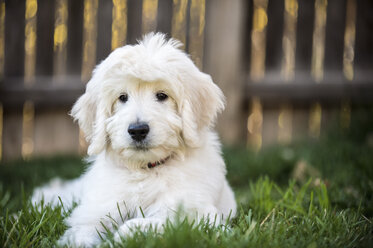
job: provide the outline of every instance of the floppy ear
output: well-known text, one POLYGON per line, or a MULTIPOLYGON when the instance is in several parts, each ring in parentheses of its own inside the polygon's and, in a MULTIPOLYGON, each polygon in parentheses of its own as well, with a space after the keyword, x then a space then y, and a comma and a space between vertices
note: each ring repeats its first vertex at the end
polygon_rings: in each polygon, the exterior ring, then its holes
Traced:
POLYGON ((201 136, 201 132, 214 126, 218 112, 219 113, 224 109, 225 101, 223 93, 220 89, 212 80, 210 76, 201 72, 198 72, 198 76, 192 78, 185 86, 185 97, 182 106, 181 114, 183 122, 183 136, 186 144, 191 147, 196 147, 200 146, 201 136))
POLYGON ((95 81, 95 76, 93 76, 91 80, 88 82, 86 91, 78 100, 74 105, 71 111, 71 114, 75 121, 77 121, 82 131, 84 132, 87 142, 89 142, 88 153, 90 155, 98 154, 105 148, 106 142, 106 138, 105 121, 109 115, 105 109, 104 103, 98 99, 100 94, 99 92, 94 92, 94 88, 98 91, 97 83, 95 81))

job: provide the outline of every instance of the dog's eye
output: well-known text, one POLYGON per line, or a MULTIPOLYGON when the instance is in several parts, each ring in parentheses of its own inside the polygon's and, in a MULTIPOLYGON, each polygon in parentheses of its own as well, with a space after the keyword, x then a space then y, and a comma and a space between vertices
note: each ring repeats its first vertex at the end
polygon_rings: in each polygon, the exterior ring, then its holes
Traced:
POLYGON ((119 96, 119 100, 124 103, 127 102, 128 98, 128 95, 126 94, 122 94, 119 96))
POLYGON ((162 92, 158 92, 156 95, 158 101, 164 101, 168 98, 168 94, 167 96, 166 94, 162 92))

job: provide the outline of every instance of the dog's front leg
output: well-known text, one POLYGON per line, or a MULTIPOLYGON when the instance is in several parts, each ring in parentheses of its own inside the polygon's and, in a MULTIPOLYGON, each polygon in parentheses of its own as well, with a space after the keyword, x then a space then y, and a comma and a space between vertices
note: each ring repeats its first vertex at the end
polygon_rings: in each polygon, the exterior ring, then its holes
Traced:
POLYGON ((100 243, 101 240, 100 240, 99 236, 95 227, 90 225, 84 225, 86 226, 81 225, 83 226, 75 226, 68 229, 64 234, 58 241, 58 245, 62 246, 81 247, 91 247, 100 243))
POLYGON ((117 210, 112 210, 106 206, 103 208, 92 208, 98 204, 93 203, 87 203, 79 206, 73 210, 71 216, 66 219, 65 222, 69 228, 59 240, 59 245, 66 245, 76 247, 91 247, 100 243, 101 242, 100 235, 105 236, 105 230, 104 226, 107 228, 112 229, 112 219, 117 220, 117 216, 113 215, 110 215, 110 213, 116 213, 117 210), (108 213, 113 219, 106 217, 108 213))

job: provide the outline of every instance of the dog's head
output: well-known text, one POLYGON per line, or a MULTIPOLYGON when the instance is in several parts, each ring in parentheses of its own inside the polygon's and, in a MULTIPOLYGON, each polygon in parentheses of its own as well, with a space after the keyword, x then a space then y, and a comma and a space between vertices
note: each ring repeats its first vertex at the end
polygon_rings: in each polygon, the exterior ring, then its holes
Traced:
POLYGON ((156 161, 189 148, 195 148, 201 146, 204 139, 204 134, 213 126, 218 112, 224 110, 224 97, 221 91, 213 82, 210 76, 201 72, 197 68, 185 53, 178 49, 181 43, 172 39, 166 41, 164 35, 159 34, 148 34, 139 44, 132 46, 128 45, 115 50, 100 64, 96 68, 91 79, 88 83, 85 94, 80 97, 72 109, 72 116, 77 120, 89 143, 88 153, 91 155, 100 153, 106 149, 110 149, 127 160, 139 162, 156 161))

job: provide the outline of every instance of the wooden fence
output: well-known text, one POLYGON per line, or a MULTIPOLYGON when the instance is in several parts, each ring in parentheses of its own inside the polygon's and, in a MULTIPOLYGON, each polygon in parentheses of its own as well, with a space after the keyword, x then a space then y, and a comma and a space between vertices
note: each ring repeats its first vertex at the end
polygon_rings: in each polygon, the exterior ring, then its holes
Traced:
POLYGON ((95 64, 106 57, 116 47, 133 43, 145 32, 160 31, 180 40, 185 44, 184 48, 201 69, 211 74, 214 80, 223 90, 227 98, 227 109, 218 121, 218 130, 226 144, 247 143, 258 149, 264 144, 276 142, 288 142, 299 137, 309 136, 318 137, 331 117, 338 114, 347 128, 355 103, 371 104, 373 100, 373 2, 369 0, 206 0, 14 0, 0 2, 0 155, 3 159, 60 153, 84 153, 85 145, 77 126, 67 114, 73 103, 82 92, 95 64))

